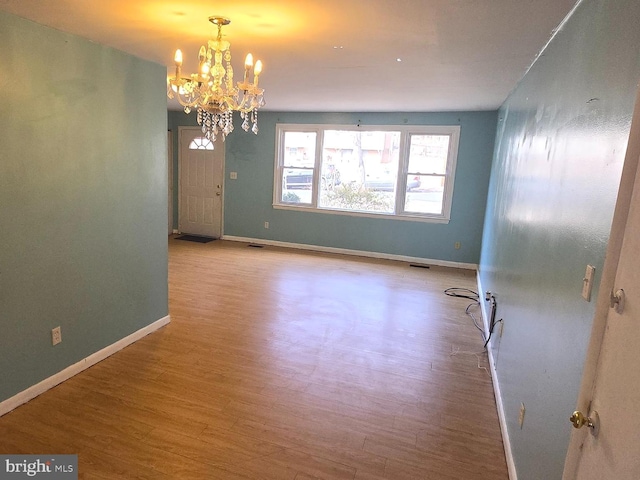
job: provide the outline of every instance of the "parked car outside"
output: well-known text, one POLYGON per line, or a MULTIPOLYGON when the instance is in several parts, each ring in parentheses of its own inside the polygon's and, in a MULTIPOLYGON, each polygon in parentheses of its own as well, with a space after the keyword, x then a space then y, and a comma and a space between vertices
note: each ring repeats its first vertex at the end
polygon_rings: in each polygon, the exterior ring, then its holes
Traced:
MULTIPOLYGON (((387 178, 372 178, 368 174, 364 184, 364 187, 370 190, 379 191, 394 191, 396 186, 395 180, 387 178)), ((410 191, 419 188, 421 184, 420 179, 417 175, 407 181, 407 191, 410 191)))
MULTIPOLYGON (((284 178, 284 188, 288 190, 293 189, 312 189, 313 183, 313 170, 305 169, 290 169, 285 171, 284 178)), ((323 188, 333 188, 341 183, 339 170, 333 165, 329 165, 322 176, 322 184, 323 188)))
POLYGON ((313 170, 299 170, 286 170, 284 176, 284 188, 288 190, 295 189, 311 189, 313 182, 313 170))

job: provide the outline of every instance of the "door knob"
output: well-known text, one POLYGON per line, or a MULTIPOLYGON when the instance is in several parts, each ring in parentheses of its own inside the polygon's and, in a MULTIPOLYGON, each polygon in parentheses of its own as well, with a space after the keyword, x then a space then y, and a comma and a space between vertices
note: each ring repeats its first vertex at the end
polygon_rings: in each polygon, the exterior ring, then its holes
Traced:
POLYGON ((216 196, 221 196, 221 192, 216 192, 216 196))
POLYGON ((579 411, 574 411, 570 417, 570 421, 576 429, 582 428, 583 426, 587 426, 593 436, 597 436, 599 432, 599 417, 597 411, 593 411, 589 417, 585 417, 583 413, 579 411))
POLYGON ((614 293, 613 288, 610 293, 610 307, 615 309, 618 314, 622 314, 624 310, 625 302, 625 294, 623 289, 619 289, 614 293))

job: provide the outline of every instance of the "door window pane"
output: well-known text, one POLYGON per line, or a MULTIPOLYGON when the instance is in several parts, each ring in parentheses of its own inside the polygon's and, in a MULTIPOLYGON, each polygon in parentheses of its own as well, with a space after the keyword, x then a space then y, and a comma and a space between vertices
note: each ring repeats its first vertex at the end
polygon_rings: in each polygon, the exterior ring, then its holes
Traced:
POLYGON ((195 137, 190 143, 188 148, 191 150, 214 150, 214 144, 208 139, 204 137, 195 137))

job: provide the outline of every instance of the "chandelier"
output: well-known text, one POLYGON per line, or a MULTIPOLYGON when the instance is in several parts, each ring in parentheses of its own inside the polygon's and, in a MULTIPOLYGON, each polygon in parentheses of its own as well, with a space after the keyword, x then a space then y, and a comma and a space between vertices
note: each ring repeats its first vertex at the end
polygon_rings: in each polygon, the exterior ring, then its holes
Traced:
POLYGON ((182 53, 178 48, 174 58, 176 70, 174 78, 169 78, 167 94, 170 99, 176 98, 183 107, 186 114, 190 113, 193 109, 197 109, 197 121, 207 139, 215 142, 216 137, 220 132, 224 140, 233 130, 233 112, 238 110, 243 121, 242 128, 246 131, 250 129, 254 134, 258 134, 258 109, 266 104, 263 96, 264 90, 258 87, 259 76, 262 70, 262 63, 259 59, 254 66, 252 54, 248 54, 245 61, 243 81, 234 86, 234 73, 231 64, 230 42, 222 39, 222 27, 229 24, 230 19, 214 16, 209 18, 210 22, 217 26, 217 38, 208 41, 207 47, 201 46, 198 57, 199 61, 198 72, 186 77, 182 77, 182 53), (253 81, 249 80, 253 68, 253 81))

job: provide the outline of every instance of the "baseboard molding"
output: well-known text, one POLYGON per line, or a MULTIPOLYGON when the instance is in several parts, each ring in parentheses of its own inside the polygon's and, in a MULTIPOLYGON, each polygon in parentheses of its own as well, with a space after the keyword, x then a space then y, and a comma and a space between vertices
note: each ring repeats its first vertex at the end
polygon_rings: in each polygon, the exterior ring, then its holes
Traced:
POLYGON ((425 265, 439 266, 471 270, 477 270, 477 264, 465 263, 406 256, 382 253, 338 248, 278 241, 225 235, 220 239, 224 240, 271 246, 330 253, 382 259, 400 261, 425 265))
MULTIPOLYGON (((510 480, 517 480, 517 473, 514 460, 508 431, 506 421, 505 411, 494 361, 490 342, 487 346, 487 350, 497 411, 502 437, 509 477, 510 480)), ((477 270, 477 286, 479 294, 479 298, 483 320, 483 324, 486 335, 489 335, 489 323, 488 325, 489 313, 487 310, 487 303, 484 299, 484 291, 481 284, 480 272, 477 270)))
POLYGON ((149 334, 170 323, 170 316, 168 315, 146 326, 122 339, 110 345, 74 364, 0 403, 0 417, 25 403, 101 361, 149 334))

